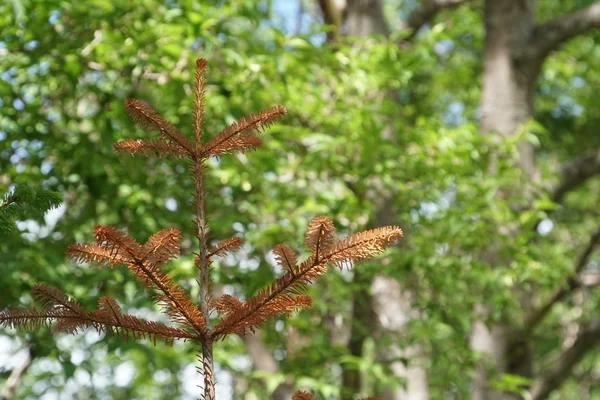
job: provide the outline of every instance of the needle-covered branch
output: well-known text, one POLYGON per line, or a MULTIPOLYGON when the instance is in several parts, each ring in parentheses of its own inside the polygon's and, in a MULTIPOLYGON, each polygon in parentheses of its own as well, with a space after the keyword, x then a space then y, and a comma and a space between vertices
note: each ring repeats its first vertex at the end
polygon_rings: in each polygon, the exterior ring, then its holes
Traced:
POLYGON ((237 249, 242 245, 243 241, 240 237, 236 237, 231 238, 220 241, 215 245, 209 248, 207 256, 208 258, 215 257, 215 256, 220 257, 224 256, 233 251, 237 249))
MULTIPOLYGON (((270 285, 262 289, 245 303, 232 304, 214 331, 215 338, 220 339, 231 333, 243 333, 254 330, 268 318, 277 314, 310 305, 302 294, 307 285, 326 272, 328 263, 332 263, 338 266, 349 265, 356 262, 377 256, 385 250, 385 246, 402 237, 402 232, 400 228, 392 226, 370 230, 353 235, 339 242, 335 242, 335 230, 332 221, 325 217, 317 217, 310 223, 305 242, 307 247, 313 253, 310 257, 298 266, 291 266, 286 273, 270 285)), ((283 248, 278 247, 278 253, 282 254, 283 248)))
POLYGON ((160 304, 173 321, 197 332, 202 335, 206 329, 206 322, 204 316, 190 298, 160 267, 179 255, 180 240, 181 236, 179 231, 175 229, 165 229, 151 236, 145 245, 141 245, 133 238, 125 232, 112 227, 102 226, 97 226, 95 230, 97 245, 75 244, 68 247, 67 254, 75 261, 99 262, 112 267, 122 263, 126 264, 136 278, 143 283, 145 287, 158 292, 154 297, 157 303, 160 304))
POLYGON ((206 91, 206 81, 205 74, 208 64, 206 59, 198 59, 196 62, 195 81, 194 88, 194 100, 193 121, 193 126, 196 148, 202 144, 203 136, 204 103, 204 99, 206 91))
POLYGON ((133 155, 154 156, 158 158, 162 158, 170 156, 183 157, 186 153, 182 154, 181 147, 175 144, 168 142, 161 138, 157 139, 131 139, 120 141, 113 146, 116 151, 119 152, 128 153, 133 155))
POLYGON ((143 320, 134 316, 123 314, 116 300, 109 297, 101 297, 97 311, 90 312, 84 311, 83 307, 58 289, 44 284, 38 284, 32 290, 32 296, 42 308, 13 308, 0 313, 0 326, 35 330, 53 323, 56 331, 69 333, 73 334, 88 327, 94 327, 97 331, 120 335, 135 340, 146 338, 156 341, 157 337, 163 339, 168 343, 176 339, 198 339, 196 335, 181 329, 173 328, 157 322, 143 320))
POLYGON ((9 192, 4 195, 0 200, 0 236, 17 233, 18 231, 15 220, 30 218, 34 216, 41 216, 46 212, 59 206, 62 202, 62 197, 59 193, 49 190, 41 188, 35 189, 26 184, 18 184, 9 192))
POLYGON ((237 152, 243 152, 261 147, 262 141, 257 135, 273 124, 279 119, 286 114, 286 109, 282 106, 274 106, 254 114, 244 117, 228 126, 216 136, 207 143, 203 150, 203 157, 215 156, 237 152))
POLYGON ((179 151, 179 155, 194 155, 193 147, 189 139, 176 129, 171 123, 167 121, 152 109, 142 102, 135 99, 131 99, 126 102, 126 109, 129 114, 137 125, 144 129, 150 129, 158 132, 161 140, 176 147, 179 151))

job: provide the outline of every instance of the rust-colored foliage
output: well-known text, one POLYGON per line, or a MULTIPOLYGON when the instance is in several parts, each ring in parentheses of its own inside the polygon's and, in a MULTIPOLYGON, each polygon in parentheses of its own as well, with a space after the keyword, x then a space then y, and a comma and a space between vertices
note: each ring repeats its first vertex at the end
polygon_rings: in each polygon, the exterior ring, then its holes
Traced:
MULTIPOLYGON (((293 394, 292 400, 314 400, 315 398, 313 395, 305 391, 298 391, 293 394)), ((370 397, 366 398, 358 399, 360 400, 381 400, 380 398, 370 397)))
MULTIPOLYGON (((204 162, 210 157, 255 149, 262 144, 258 134, 287 113, 283 106, 271 107, 233 123, 204 144, 203 137, 203 119, 206 60, 201 59, 196 62, 196 70, 193 124, 193 140, 187 137, 143 102, 133 99, 126 102, 126 110, 138 126, 158 133, 154 138, 122 141, 113 145, 116 151, 135 155, 164 157, 171 156, 188 160, 193 181, 195 215, 193 220, 196 227, 194 234, 198 240, 199 250, 195 255, 195 265, 199 270, 200 297, 197 303, 163 271, 163 266, 180 254, 181 231, 171 228, 153 234, 143 246, 126 232, 110 226, 96 226, 94 244, 71 244, 66 252, 72 260, 114 268, 125 264, 169 317, 174 326, 143 320, 123 313, 117 301, 109 297, 101 297, 96 311, 86 311, 78 303, 56 288, 41 284, 33 288, 32 295, 40 304, 40 308, 12 308, 0 312, 0 326, 35 329, 55 321, 57 331, 75 333, 90 326, 101 332, 123 335, 126 339, 159 338, 170 344, 176 339, 196 341, 201 344, 205 388, 204 399, 214 400, 214 385, 212 351, 213 342, 233 333, 241 335, 256 331, 261 324, 274 316, 290 313, 311 306, 311 298, 303 293, 305 287, 327 271, 328 263, 341 267, 373 257, 383 252, 386 246, 403 236, 401 229, 395 226, 372 229, 338 241, 333 222, 327 217, 317 217, 308 226, 305 243, 311 255, 301 263, 289 246, 277 245, 274 250, 275 258, 285 273, 246 301, 227 295, 214 300, 211 289, 210 268, 213 257, 222 256, 238 248, 243 243, 239 237, 222 240, 212 247, 208 245, 208 226, 204 208, 204 162), (220 320, 214 325, 207 319, 211 310, 216 310, 220 320)), ((312 395, 305 392, 296 392, 294 399, 313 399, 312 395)))

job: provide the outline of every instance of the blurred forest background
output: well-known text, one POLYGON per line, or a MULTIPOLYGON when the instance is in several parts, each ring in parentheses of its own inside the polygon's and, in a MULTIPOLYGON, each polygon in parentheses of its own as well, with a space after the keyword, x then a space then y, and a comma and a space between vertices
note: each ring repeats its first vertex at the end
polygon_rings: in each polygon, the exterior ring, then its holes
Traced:
MULTIPOLYGON (((0 239, 0 308, 32 302, 28 291, 38 282, 57 286, 92 309, 100 295, 115 296, 130 314, 156 317, 156 309, 124 267, 111 270, 70 263, 64 253, 69 242, 91 242, 96 223, 126 228, 142 243, 154 231, 172 226, 191 231, 190 180, 178 161, 115 156, 111 145, 119 139, 144 137, 124 112, 124 100, 134 97, 145 101, 185 132, 191 132, 191 86, 195 58, 209 59, 206 130, 209 137, 242 115, 276 104, 286 105, 289 115, 264 135, 264 147, 245 156, 225 157, 210 165, 207 204, 215 239, 239 234, 247 241, 242 250, 215 265, 216 286, 223 292, 249 296, 278 275, 270 248, 285 242, 301 253, 306 224, 316 215, 329 215, 343 234, 390 223, 402 226, 406 239, 378 260, 328 274, 309 289, 315 306, 293 317, 270 322, 256 336, 230 338, 216 347, 218 399, 289 399, 294 389, 305 389, 324 399, 350 399, 376 394, 386 400, 459 399, 600 399, 600 287, 600 178, 600 100, 600 2, 585 0, 144 0, 112 1, 6 0, 0 6, 0 184, 4 195, 20 185, 62 192, 65 204, 44 215, 16 215, 17 231, 0 239)), ((132 343, 90 332, 77 335, 0 331, 0 396, 4 399, 195 399, 200 393, 193 346, 132 343)), ((171 274, 197 297, 190 237, 182 243, 185 256, 171 264, 171 274)))

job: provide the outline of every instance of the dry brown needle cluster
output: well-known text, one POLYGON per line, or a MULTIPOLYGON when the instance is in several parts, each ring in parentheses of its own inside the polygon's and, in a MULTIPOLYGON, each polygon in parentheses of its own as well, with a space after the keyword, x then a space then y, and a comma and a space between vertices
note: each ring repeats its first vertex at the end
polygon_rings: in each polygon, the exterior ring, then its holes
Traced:
MULTIPOLYGON (((293 395, 292 400, 314 400, 315 398, 313 395, 305 391, 298 391, 293 395)), ((367 397, 369 398, 358 399, 361 400, 380 400, 382 399, 371 397, 367 397)))
MULTIPOLYGON (((213 259, 239 247, 243 241, 236 237, 220 241, 214 246, 209 246, 209 232, 204 204, 204 166, 208 158, 229 153, 243 152, 257 148, 262 144, 258 134, 286 113, 285 107, 276 106, 245 117, 232 124, 204 144, 203 137, 203 112, 206 83, 204 73, 207 66, 206 60, 200 58, 196 63, 194 128, 192 141, 140 100, 128 100, 125 108, 139 126, 157 132, 156 137, 149 139, 120 141, 114 145, 115 151, 138 155, 163 157, 172 156, 188 160, 193 181, 194 235, 198 240, 199 249, 195 256, 195 265, 199 271, 200 298, 196 304, 189 295, 163 271, 163 266, 180 254, 181 232, 176 229, 164 229, 151 236, 145 244, 141 244, 124 231, 109 226, 96 226, 95 231, 96 244, 71 244, 66 253, 76 262, 93 263, 113 268, 125 264, 169 317, 173 326, 145 320, 123 313, 117 301, 110 297, 100 297, 96 311, 87 311, 78 303, 56 288, 41 284, 34 287, 31 293, 39 303, 41 308, 13 308, 0 312, 0 326, 36 329, 54 322, 56 331, 75 333, 90 326, 101 332, 121 335, 128 339, 149 338, 155 342, 159 339, 171 344, 176 339, 195 341, 201 345, 202 370, 204 377, 204 400, 215 400, 215 384, 213 370, 213 343, 231 334, 245 335, 256 330, 264 321, 281 314, 288 314, 311 305, 310 297, 303 294, 305 287, 326 272, 328 264, 341 266, 373 257, 384 251, 384 247, 403 235, 399 227, 385 227, 366 231, 338 241, 332 221, 325 217, 316 217, 309 225, 305 243, 311 255, 299 264, 297 257, 287 245, 277 245, 274 250, 277 261, 285 271, 278 279, 245 301, 229 295, 214 299, 211 289, 210 268, 213 259), (219 316, 218 321, 211 323, 209 316, 215 309, 219 316)), ((305 392, 298 392, 293 399, 308 399, 313 397, 305 392)))

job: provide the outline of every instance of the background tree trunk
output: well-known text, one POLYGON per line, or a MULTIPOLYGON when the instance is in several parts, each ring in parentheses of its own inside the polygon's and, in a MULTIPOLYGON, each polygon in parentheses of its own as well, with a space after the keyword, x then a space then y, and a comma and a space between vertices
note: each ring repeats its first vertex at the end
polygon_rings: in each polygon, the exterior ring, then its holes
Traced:
MULTIPOLYGON (((485 41, 482 104, 482 131, 488 134, 513 135, 533 115, 533 93, 537 72, 527 56, 525 46, 534 29, 534 2, 527 0, 514 0, 502 1, 486 0, 484 10, 486 36, 485 41)), ((512 373, 527 377, 532 377, 529 343, 521 343, 515 346, 511 338, 515 330, 511 325, 496 325, 490 328, 478 320, 474 325, 470 342, 473 349, 484 354, 493 361, 493 369, 497 377, 504 373, 512 373)), ((477 368, 474 384, 473 400, 494 400, 514 397, 501 393, 496 393, 491 389, 487 370, 488 366, 485 362, 477 368)), ((527 180, 535 180, 537 176, 533 146, 529 143, 521 142, 518 149, 520 156, 520 166, 527 180)), ((492 253, 483 256, 492 269, 502 263, 497 254, 492 253)), ((481 306, 478 311, 484 317, 487 313, 486 306, 481 306)), ((521 182, 526 188, 529 182, 521 182)), ((495 173, 493 165, 491 173, 495 173)))
MULTIPOLYGON (((410 295, 394 278, 379 276, 373 281, 356 270, 354 283, 360 287, 354 296, 351 320, 351 333, 348 345, 349 352, 352 356, 362 357, 364 341, 373 334, 373 330, 382 330, 396 341, 400 341, 405 335, 406 321, 416 315, 416 311, 412 309, 410 295), (386 327, 381 327, 381 321, 389 322, 386 327)), ((384 17, 382 0, 348 0, 343 8, 343 2, 331 0, 322 0, 319 2, 326 22, 340 20, 336 17, 342 14, 345 18, 339 22, 346 25, 346 35, 358 37, 376 34, 389 35, 389 28, 384 17)), ((392 355, 396 358, 410 359, 408 367, 398 361, 390 366, 396 377, 406 380, 407 384, 406 388, 385 388, 384 393, 385 400, 395 400, 404 399, 419 400, 428 398, 428 386, 426 370, 420 365, 417 359, 422 351, 420 346, 401 347, 398 343, 394 343, 389 348, 379 349, 388 356, 392 355)), ((360 372, 353 365, 344 365, 343 370, 343 399, 353 399, 355 394, 361 392, 360 372)), ((383 194, 376 211, 375 226, 393 225, 398 223, 391 205, 393 194, 383 194)), ((341 25, 335 31, 342 31, 341 25)), ((390 133, 381 132, 382 135, 390 133)), ((417 22, 421 23, 422 18, 417 22)))
MULTIPOLYGON (((572 25, 574 18, 583 26, 591 19, 599 20, 600 4, 595 4, 573 14, 542 25, 535 25, 535 0, 508 0, 504 1, 486 0, 484 10, 486 37, 485 41, 482 104, 482 129, 486 134, 513 135, 534 115, 534 98, 536 82, 545 57, 561 42, 577 34, 581 31, 572 25)), ((533 379, 532 342, 530 334, 523 335, 523 321, 512 321, 507 317, 507 322, 489 328, 480 320, 474 324, 470 342, 473 349, 486 355, 497 378, 506 373, 533 379)), ((531 196, 531 187, 540 180, 537 168, 533 144, 522 141, 518 146, 520 158, 519 163, 524 178, 516 190, 523 190, 525 194, 531 196)), ((489 366, 484 363, 477 368, 472 399, 477 400, 511 399, 516 396, 495 391, 490 388, 489 366)), ((514 292, 519 297, 524 316, 532 312, 531 293, 527 293, 521 288, 514 292)), ((501 264, 506 265, 507 260, 500 260, 498 254, 493 252, 483 257, 492 269, 501 264)), ((478 311, 485 317, 487 311, 485 306, 481 306, 478 311)), ((589 345, 589 335, 578 343, 589 345)), ((540 393, 539 384, 534 387, 534 397, 540 393)), ((493 165, 491 173, 495 173, 493 165)))

